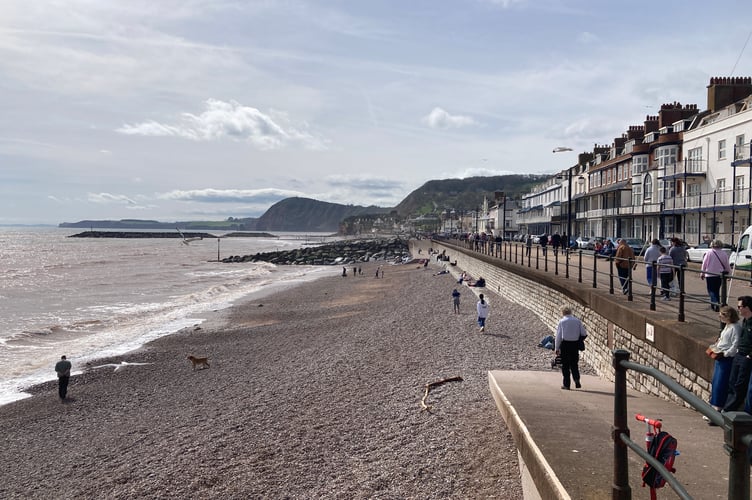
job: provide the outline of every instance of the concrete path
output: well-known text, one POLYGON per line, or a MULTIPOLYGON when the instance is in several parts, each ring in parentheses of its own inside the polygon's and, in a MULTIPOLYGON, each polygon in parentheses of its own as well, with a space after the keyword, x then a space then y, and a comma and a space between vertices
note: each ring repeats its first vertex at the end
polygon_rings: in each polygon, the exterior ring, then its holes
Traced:
MULTIPOLYGON (((489 371, 489 385, 498 408, 515 440, 518 449, 542 498, 605 499, 612 496, 614 447, 611 435, 614 405, 614 385, 593 376, 582 376, 582 390, 561 391, 561 374, 559 370, 549 372, 531 371, 489 371)), ((723 448, 723 431, 718 427, 710 427, 702 419, 700 414, 677 404, 629 390, 628 395, 629 428, 632 440, 644 444, 646 425, 633 419, 636 413, 663 420, 664 429, 677 438, 680 455, 675 459, 676 477, 693 497, 699 499, 727 498, 729 460, 723 448)), ((644 461, 629 450, 629 475, 633 499, 649 498, 649 490, 642 487, 640 478, 644 461)), ((658 498, 676 498, 676 494, 668 486, 658 491, 658 498)), ((526 492, 526 498, 535 498, 526 492)))

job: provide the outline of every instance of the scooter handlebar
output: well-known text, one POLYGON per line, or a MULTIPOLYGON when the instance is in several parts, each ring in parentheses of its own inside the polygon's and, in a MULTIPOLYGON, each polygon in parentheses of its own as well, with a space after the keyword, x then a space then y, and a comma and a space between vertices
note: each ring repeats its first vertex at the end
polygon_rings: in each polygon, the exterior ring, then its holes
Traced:
POLYGON ((636 420, 644 422, 649 425, 655 428, 656 429, 660 429, 662 426, 662 422, 661 420, 651 419, 640 414, 636 414, 635 416, 636 420))

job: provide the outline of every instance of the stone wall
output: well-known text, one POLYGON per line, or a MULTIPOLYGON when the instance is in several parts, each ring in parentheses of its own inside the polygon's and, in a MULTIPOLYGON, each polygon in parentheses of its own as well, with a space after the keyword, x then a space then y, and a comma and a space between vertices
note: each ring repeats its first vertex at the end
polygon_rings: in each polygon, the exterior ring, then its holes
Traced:
MULTIPOLYGON (((551 269, 546 273, 527 266, 472 252, 433 240, 431 246, 440 252, 445 250, 451 261, 457 260, 457 265, 452 267, 452 272, 456 274, 466 271, 472 278, 482 277, 486 279, 486 288, 506 299, 529 309, 553 332, 560 318, 559 308, 570 303, 576 316, 583 320, 589 335, 581 358, 596 370, 600 377, 609 381, 614 381, 612 354, 613 349, 625 349, 631 353, 630 361, 659 369, 687 389, 705 401, 709 400, 713 363, 704 353, 708 344, 707 337, 714 332, 697 332, 697 325, 678 324, 674 321, 659 320, 634 309, 623 301, 615 299, 602 289, 596 290, 587 284, 578 283, 576 276, 565 279, 562 267, 557 277, 551 269), (653 331, 653 341, 648 340, 646 332, 649 325, 653 331)), ((629 369, 627 381, 633 389, 684 404, 684 402, 650 376, 629 369)), ((536 343, 541 339, 530 339, 536 343)))

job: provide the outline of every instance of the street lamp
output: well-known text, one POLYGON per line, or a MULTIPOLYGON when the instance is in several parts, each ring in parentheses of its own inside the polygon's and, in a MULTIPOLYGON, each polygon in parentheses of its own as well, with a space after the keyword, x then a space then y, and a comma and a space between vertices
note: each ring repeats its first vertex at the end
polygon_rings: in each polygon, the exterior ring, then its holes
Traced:
MULTIPOLYGON (((572 167, 567 168, 567 226, 566 237, 567 241, 565 243, 566 247, 569 248, 569 240, 572 236, 571 227, 571 213, 572 191, 572 167)), ((572 148, 560 146, 553 149, 553 153, 564 152, 569 151, 573 151, 572 148)), ((561 175, 556 177, 559 179, 562 179, 561 175)), ((582 178, 582 175, 577 177, 582 178)))

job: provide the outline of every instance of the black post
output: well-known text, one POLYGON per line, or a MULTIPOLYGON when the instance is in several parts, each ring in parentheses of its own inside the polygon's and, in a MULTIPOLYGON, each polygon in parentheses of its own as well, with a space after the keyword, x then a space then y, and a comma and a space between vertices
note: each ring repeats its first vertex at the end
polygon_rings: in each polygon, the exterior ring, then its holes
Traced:
POLYGON ((613 351, 613 365, 615 372, 614 405, 614 415, 612 433, 612 437, 614 445, 612 500, 631 500, 631 489, 629 480, 628 446, 621 440, 620 435, 624 434, 629 437, 630 433, 627 423, 627 385, 626 368, 621 366, 621 361, 629 361, 630 352, 620 349, 613 351))
POLYGON ((582 284, 582 251, 581 248, 578 252, 579 256, 578 271, 578 282, 582 284))
MULTIPOLYGON (((567 241, 571 236, 571 202, 572 198, 571 194, 572 184, 572 173, 571 166, 568 170, 568 191, 567 214, 567 241)), ((566 242, 567 248, 569 245, 569 241, 566 242)))
POLYGON ((656 309, 655 297, 656 293, 657 275, 657 262, 653 262, 650 264, 652 269, 651 274, 651 281, 650 285, 651 289, 650 296, 650 307, 649 307, 651 311, 655 311, 656 309))
POLYGON ((629 262, 628 273, 628 301, 633 301, 633 279, 634 259, 629 257, 628 264, 629 262))
POLYGON ((593 282, 592 284, 593 288, 597 288, 597 258, 595 254, 593 257, 593 282))
POLYGON ((609 265, 610 269, 609 274, 609 292, 612 296, 614 293, 614 257, 613 255, 609 255, 608 259, 609 261, 609 265))
POLYGON ((684 287, 685 271, 685 266, 680 266, 678 270, 679 282, 679 303, 678 322, 685 322, 685 291, 684 287))

